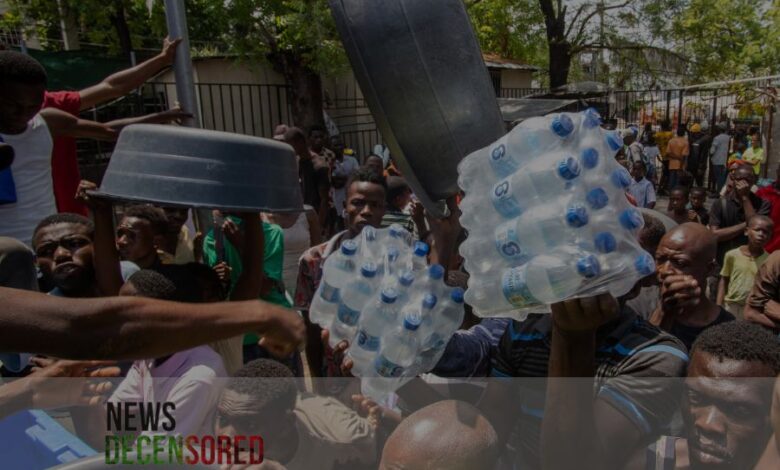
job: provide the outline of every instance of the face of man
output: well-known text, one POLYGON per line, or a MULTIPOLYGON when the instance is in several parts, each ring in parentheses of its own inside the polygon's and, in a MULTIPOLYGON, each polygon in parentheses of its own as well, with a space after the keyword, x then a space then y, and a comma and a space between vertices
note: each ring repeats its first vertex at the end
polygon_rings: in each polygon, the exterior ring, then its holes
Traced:
POLYGON ((145 261, 153 257, 156 253, 156 237, 149 222, 147 220, 134 217, 124 217, 121 221, 117 228, 116 239, 117 248, 122 258, 136 263, 145 261))
POLYGON ((338 137, 333 137, 331 140, 331 146, 337 158, 341 159, 343 157, 343 153, 345 148, 343 141, 338 137))
POLYGON ((678 190, 674 190, 670 193, 669 206, 669 210, 671 211, 680 213, 685 211, 685 208, 688 202, 688 195, 683 191, 678 190))
POLYGON ((687 392, 683 405, 683 414, 692 468, 753 468, 766 444, 771 432, 769 420, 774 372, 767 365, 753 361, 742 361, 720 358, 703 351, 695 351, 691 358, 686 381, 687 392))
POLYGON ((706 196, 705 192, 698 191, 694 191, 696 192, 691 192, 690 197, 691 206, 695 209, 703 208, 706 196))
POLYGON ((93 252, 93 244, 88 228, 82 224, 72 223, 56 223, 43 228, 36 234, 33 243, 37 258, 37 263, 43 276, 64 292, 76 294, 90 288, 94 283, 93 252))
POLYGON ((0 132, 11 134, 17 134, 23 132, 26 128, 28 122, 40 111, 43 101, 45 89, 45 85, 41 84, 35 85, 11 82, 0 83, 0 132))
POLYGON ((354 182, 348 187, 346 206, 347 220, 348 228, 353 236, 358 234, 364 226, 369 225, 376 227, 380 226, 381 220, 385 212, 385 190, 380 184, 368 182, 354 182))
POLYGON ((312 149, 318 152, 324 147, 325 141, 326 136, 324 132, 317 130, 310 133, 310 142, 312 149))
POLYGON ((168 234, 174 234, 178 235, 181 230, 182 226, 186 223, 188 216, 188 209, 178 208, 164 208, 165 215, 168 221, 168 234))
POLYGON ((380 157, 376 156, 369 156, 365 162, 365 166, 371 169, 375 173, 381 175, 383 174, 384 166, 383 161, 380 157))
POLYGON ((736 188, 736 182, 743 181, 752 187, 755 183, 756 177, 751 165, 745 165, 739 167, 734 170, 731 176, 732 182, 732 186, 736 188))
POLYGON ((772 236, 773 230, 773 223, 769 220, 761 218, 752 219, 746 230, 749 245, 756 247, 762 247, 768 243, 772 236))
POLYGON ((631 167, 631 174, 635 181, 639 182, 640 181, 645 177, 645 171, 643 165, 640 165, 636 164, 631 167))
POLYGON ((751 136, 751 143, 752 147, 757 148, 759 148, 761 145, 761 140, 759 134, 755 134, 751 136))
MULTIPOLYGON (((707 251, 701 245, 707 242, 703 236, 693 232, 698 227, 692 227, 685 224, 663 237, 656 252, 656 263, 659 282, 663 282, 664 278, 670 275, 688 275, 693 277, 701 287, 705 285, 706 278, 712 269, 713 261, 702 254, 707 251)), ((707 230, 703 225, 701 230, 707 230)))

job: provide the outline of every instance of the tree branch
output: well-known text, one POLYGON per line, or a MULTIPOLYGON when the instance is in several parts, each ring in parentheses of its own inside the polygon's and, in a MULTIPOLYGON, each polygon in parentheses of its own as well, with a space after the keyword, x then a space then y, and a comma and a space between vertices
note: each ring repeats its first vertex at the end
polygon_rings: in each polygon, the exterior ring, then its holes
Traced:
POLYGON ((577 34, 574 39, 570 41, 573 46, 577 44, 582 40, 582 36, 586 27, 588 23, 596 14, 610 10, 621 8, 625 7, 631 3, 630 1, 626 1, 619 4, 615 4, 607 6, 599 7, 595 9, 582 19, 577 34))
POLYGON ((587 4, 583 4, 578 7, 578 8, 575 14, 571 20, 567 29, 564 35, 566 37, 568 37, 571 31, 576 23, 578 18, 582 12, 586 9, 588 5, 587 4))

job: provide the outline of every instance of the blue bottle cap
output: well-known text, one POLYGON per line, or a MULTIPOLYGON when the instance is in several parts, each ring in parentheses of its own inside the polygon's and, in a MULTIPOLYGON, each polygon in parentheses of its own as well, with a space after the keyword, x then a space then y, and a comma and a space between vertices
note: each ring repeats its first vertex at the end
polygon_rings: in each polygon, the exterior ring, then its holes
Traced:
POLYGON ((570 156, 559 162, 557 167, 557 171, 560 177, 567 181, 571 180, 575 178, 579 175, 581 170, 577 161, 574 157, 570 156))
POLYGON ((364 277, 371 278, 375 277, 377 273, 377 269, 376 265, 372 262, 365 262, 361 267, 361 273, 364 277))
POLYGON ((587 224, 589 219, 587 211, 585 207, 580 205, 575 205, 567 207, 565 217, 567 225, 574 228, 578 228, 583 226, 587 224))
POLYGON ((654 274, 656 270, 656 265, 653 258, 647 253, 643 253, 637 257, 634 264, 637 271, 642 277, 648 276, 654 274))
POLYGON ((594 210, 598 210, 604 207, 608 204, 609 200, 608 194, 606 192, 603 188, 598 187, 593 189, 588 192, 586 196, 586 200, 590 207, 594 210))
POLYGON ((583 123, 586 128, 594 128, 600 126, 601 122, 601 117, 594 107, 588 107, 583 113, 583 123))
POLYGON ((390 304, 394 303, 397 299, 398 294, 396 290, 392 288, 386 288, 381 291, 380 296, 381 300, 385 303, 390 304))
POLYGON ((402 238, 405 234, 407 232, 401 225, 397 224, 393 224, 388 227, 389 234, 390 236, 396 238, 402 238))
POLYGON ((406 287, 410 286, 413 282, 415 278, 414 272, 410 271, 405 271, 399 278, 399 282, 402 286, 406 287))
POLYGON ((409 313, 404 316, 404 320, 403 324, 404 328, 411 331, 415 331, 419 328, 421 321, 419 314, 415 313, 409 313))
POLYGON ((429 251, 429 247, 427 243, 420 241, 416 241, 414 247, 414 255, 419 256, 425 256, 427 255, 429 251))
POLYGON ((572 120, 568 115, 564 114, 559 114, 552 119, 551 126, 551 130, 558 136, 562 138, 566 138, 573 132, 574 128, 574 124, 572 120))
POLYGON ((428 273, 429 277, 435 280, 439 280, 443 278, 444 271, 444 267, 442 265, 438 264, 434 264, 429 266, 428 273))
POLYGON ((582 150, 580 154, 580 159, 583 165, 587 169, 592 169, 596 167, 598 163, 599 157, 598 151, 595 148, 589 147, 582 150))
POLYGON ((630 208, 623 211, 619 216, 619 222, 624 228, 628 230, 633 231, 641 227, 643 223, 643 219, 641 213, 637 209, 630 208))
POLYGON ((436 296, 432 294, 425 294, 423 298, 422 304, 423 308, 427 309, 431 309, 435 307, 437 300, 436 296))
POLYGON ((605 139, 607 144, 611 151, 616 152, 623 147, 623 140, 617 131, 611 131, 606 133, 605 139))
POLYGON ((375 241, 377 237, 376 233, 376 229, 371 226, 367 225, 363 227, 363 238, 368 241, 375 241))
POLYGON ((345 255, 349 256, 353 255, 357 252, 358 246, 357 241, 350 239, 342 242, 341 248, 341 252, 345 255))
POLYGON ((577 260, 576 267, 578 273, 582 276, 588 279, 596 277, 600 274, 600 266, 598 261, 596 257, 592 255, 586 255, 577 260))
POLYGON ((464 302, 464 291, 463 289, 459 287, 455 287, 451 292, 450 296, 453 301, 460 304, 464 302))
POLYGON ((629 172, 624 167, 620 167, 612 172, 610 176, 611 181, 617 188, 622 189, 626 189, 630 186, 632 179, 629 172))
POLYGON ((602 253, 610 253, 614 251, 617 246, 617 242, 615 238, 611 233, 607 232, 599 232, 594 237, 594 244, 597 250, 602 253))
POLYGON ((397 248, 393 247, 389 247, 387 251, 387 257, 389 261, 393 262, 397 260, 400 254, 400 252, 397 248))
POLYGON ((505 155, 506 149, 504 144, 501 144, 491 150, 491 158, 494 160, 499 160, 505 155))

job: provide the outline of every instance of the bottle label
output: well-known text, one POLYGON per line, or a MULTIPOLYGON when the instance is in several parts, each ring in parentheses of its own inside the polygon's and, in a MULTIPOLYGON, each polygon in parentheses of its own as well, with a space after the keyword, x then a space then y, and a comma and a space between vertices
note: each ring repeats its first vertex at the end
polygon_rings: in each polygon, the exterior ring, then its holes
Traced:
POLYGON ((343 303, 341 303, 338 308, 337 315, 338 319, 344 324, 350 326, 354 326, 357 324, 360 314, 360 310, 354 310, 350 308, 343 303))
POLYGON ((325 301, 331 303, 335 303, 339 302, 339 288, 333 287, 323 280, 320 285, 320 297, 325 301))
POLYGON ((505 297, 510 304, 517 308, 523 308, 539 304, 533 297, 528 289, 526 282, 526 271, 523 267, 511 269, 504 274, 502 281, 502 289, 505 297))
POLYGON ((364 329, 360 329, 357 335, 357 345, 361 347, 363 350, 370 351, 377 351, 379 348, 381 338, 378 336, 373 336, 368 334, 364 329))
POLYGON ((514 221, 501 225, 496 229, 495 236, 495 242, 496 248, 503 258, 515 265, 525 264, 530 258, 529 253, 521 246, 515 225, 517 221, 514 221))
POLYGON ((490 195, 493 204, 497 212, 506 218, 513 218, 519 216, 522 211, 521 207, 517 199, 514 195, 511 185, 511 179, 507 178, 494 186, 490 195))
POLYGON ((374 361, 374 367, 377 374, 383 377, 392 378, 396 378, 401 376, 404 370, 404 368, 396 364, 389 360, 383 355, 380 354, 374 361))

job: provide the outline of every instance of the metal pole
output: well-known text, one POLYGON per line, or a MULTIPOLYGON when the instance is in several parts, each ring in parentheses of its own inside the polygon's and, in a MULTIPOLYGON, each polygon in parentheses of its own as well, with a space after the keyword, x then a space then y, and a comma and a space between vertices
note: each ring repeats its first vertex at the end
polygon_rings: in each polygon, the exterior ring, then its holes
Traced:
POLYGON ((678 111, 678 115, 677 126, 678 130, 682 125, 683 127, 683 108, 684 92, 681 88, 681 90, 679 90, 678 111))
POLYGON ((671 90, 667 90, 666 95, 666 104, 665 121, 666 121, 671 124, 670 118, 671 100, 671 96, 672 92, 671 90))
POLYGON ((174 65, 177 97, 179 103, 184 110, 193 114, 193 118, 182 121, 184 125, 190 127, 200 127, 200 123, 196 97, 189 43, 185 9, 183 0, 165 0, 165 8, 168 33, 171 38, 181 38, 182 40, 177 49, 174 65))

